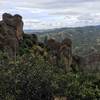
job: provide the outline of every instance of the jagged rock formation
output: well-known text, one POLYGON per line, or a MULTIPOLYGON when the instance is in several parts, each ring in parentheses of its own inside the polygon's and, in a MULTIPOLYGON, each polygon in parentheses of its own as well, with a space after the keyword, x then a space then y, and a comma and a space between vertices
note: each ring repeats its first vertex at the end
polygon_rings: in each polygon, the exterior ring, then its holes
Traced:
POLYGON ((17 15, 12 16, 11 14, 5 13, 2 15, 2 21, 0 21, 0 49, 2 49, 2 50, 7 52, 10 58, 11 57, 15 57, 18 50, 19 42, 22 38, 23 36, 22 37, 23 31, 23 24, 22 17, 21 16, 16 14, 17 15))
POLYGON ((59 52, 61 59, 65 60, 64 61, 65 70, 67 71, 71 71, 72 57, 72 43, 71 39, 67 38, 66 38, 62 41, 59 52))
POLYGON ((73 53, 72 57, 72 61, 71 68, 74 69, 72 70, 76 72, 80 71, 84 71, 85 65, 85 61, 84 57, 78 56, 80 55, 74 55, 73 53))
POLYGON ((65 38, 61 43, 53 39, 51 39, 47 40, 47 47, 48 47, 50 51, 49 51, 51 56, 50 57, 51 60, 49 61, 54 62, 55 61, 58 66, 60 66, 60 62, 63 61, 64 67, 66 72, 70 71, 71 70, 72 58, 72 42, 69 38, 65 38))
POLYGON ((100 71, 100 53, 99 52, 95 52, 90 54, 89 54, 85 56, 84 55, 85 62, 84 60, 85 63, 85 67, 87 67, 83 70, 87 69, 87 71, 100 71))
POLYGON ((78 71, 83 71, 83 72, 97 72, 97 71, 100 71, 100 53, 92 53, 85 56, 78 56, 78 55, 74 55, 72 56, 72 65, 71 66, 73 70, 77 71, 76 70, 78 71), (77 70, 78 69, 78 70, 77 70))

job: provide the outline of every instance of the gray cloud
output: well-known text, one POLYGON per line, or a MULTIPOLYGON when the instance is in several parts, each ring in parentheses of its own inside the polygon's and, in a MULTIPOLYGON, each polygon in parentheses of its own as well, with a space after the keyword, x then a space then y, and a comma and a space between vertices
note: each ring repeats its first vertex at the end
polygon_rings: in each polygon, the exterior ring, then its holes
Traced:
POLYGON ((0 19, 3 12, 18 13, 22 15, 25 23, 25 28, 30 28, 30 26, 35 29, 40 28, 40 29, 45 28, 45 29, 50 28, 60 27, 77 26, 93 25, 99 24, 100 22, 100 17, 99 19, 100 13, 100 0, 12 0, 14 1, 8 0, 0 0, 0 19))
POLYGON ((58 8, 59 9, 63 8, 72 7, 80 6, 87 3, 87 4, 92 3, 99 2, 100 4, 100 1, 98 0, 40 0, 42 1, 38 0, 39 1, 33 0, 28 0, 28 2, 23 4, 21 4, 20 2, 21 7, 23 5, 23 6, 27 6, 26 5, 30 7, 36 8, 47 9, 54 9, 58 8))

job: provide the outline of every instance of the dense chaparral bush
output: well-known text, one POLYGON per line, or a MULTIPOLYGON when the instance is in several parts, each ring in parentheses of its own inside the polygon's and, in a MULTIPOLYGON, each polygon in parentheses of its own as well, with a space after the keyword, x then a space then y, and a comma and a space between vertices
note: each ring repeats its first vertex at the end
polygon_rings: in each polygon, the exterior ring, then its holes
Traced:
POLYGON ((70 100, 77 99, 81 100, 87 98, 98 99, 100 96, 100 80, 99 73, 91 73, 73 72, 65 73, 63 69, 55 65, 52 65, 41 56, 38 56, 34 57, 32 53, 24 54, 22 56, 18 56, 16 59, 16 62, 12 61, 9 61, 9 60, 4 53, 0 53, 0 76, 0 100, 51 100, 52 96, 66 96, 70 98, 70 100))

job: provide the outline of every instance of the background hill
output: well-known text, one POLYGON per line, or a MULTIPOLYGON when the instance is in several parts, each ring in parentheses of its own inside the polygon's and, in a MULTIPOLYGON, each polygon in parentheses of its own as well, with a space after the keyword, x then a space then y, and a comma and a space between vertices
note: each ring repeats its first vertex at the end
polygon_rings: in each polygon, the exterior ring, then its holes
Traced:
POLYGON ((80 55, 86 55, 91 52, 98 51, 100 50, 100 25, 96 26, 88 26, 84 27, 70 28, 62 28, 50 30, 45 30, 39 31, 41 30, 34 31, 30 30, 32 31, 24 31, 27 33, 34 33, 38 35, 41 42, 42 41, 43 41, 48 38, 54 38, 59 41, 60 41, 65 38, 68 37, 72 39, 73 45, 73 52, 80 55))

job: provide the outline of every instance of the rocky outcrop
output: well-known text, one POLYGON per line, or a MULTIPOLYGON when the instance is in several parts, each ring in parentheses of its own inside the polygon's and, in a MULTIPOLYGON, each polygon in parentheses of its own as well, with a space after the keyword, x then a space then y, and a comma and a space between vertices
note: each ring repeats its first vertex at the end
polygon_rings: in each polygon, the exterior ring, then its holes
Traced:
POLYGON ((100 71, 100 53, 99 52, 95 52, 90 54, 89 54, 85 56, 84 55, 85 62, 84 60, 85 64, 85 69, 83 70, 92 71, 100 71))
POLYGON ((2 50, 7 52, 9 56, 10 58, 11 56, 11 58, 16 56, 17 50, 18 52, 19 41, 22 40, 23 34, 22 36, 23 32, 23 24, 22 17, 21 16, 16 14, 17 15, 12 16, 11 14, 5 13, 2 15, 2 21, 0 21, 0 49, 2 49, 2 50))
POLYGON ((66 38, 61 42, 59 42, 53 39, 51 39, 47 40, 47 46, 49 49, 50 55, 53 55, 51 56, 50 57, 51 60, 49 61, 53 62, 56 61, 56 63, 59 67, 60 66, 60 62, 64 61, 63 62, 64 68, 66 72, 70 71, 71 70, 71 66, 70 68, 72 61, 72 43, 71 39, 67 38, 66 38))

